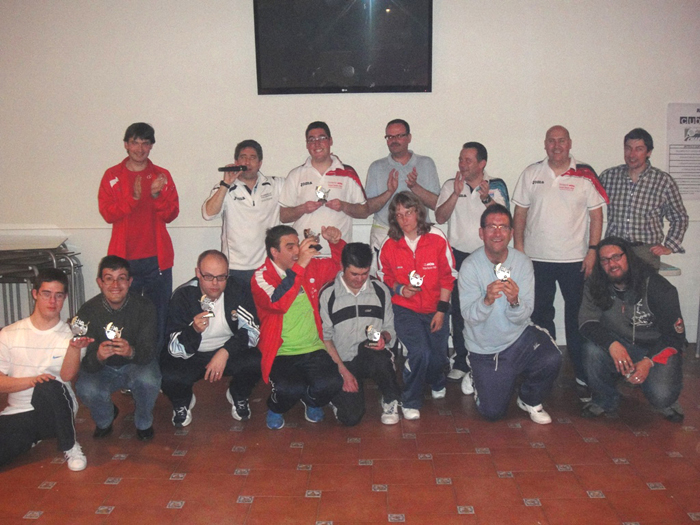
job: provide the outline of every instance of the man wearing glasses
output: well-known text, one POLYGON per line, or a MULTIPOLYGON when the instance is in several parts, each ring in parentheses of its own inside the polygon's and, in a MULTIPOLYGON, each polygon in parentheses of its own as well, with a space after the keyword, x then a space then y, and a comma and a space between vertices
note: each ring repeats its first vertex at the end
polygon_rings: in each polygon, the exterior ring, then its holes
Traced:
POLYGON ((635 386, 639 386, 647 399, 668 421, 680 423, 685 418, 678 401, 682 386, 682 351, 687 343, 677 290, 637 255, 629 242, 619 237, 607 237, 596 248, 597 260, 590 278, 586 282, 583 301, 579 313, 580 333, 588 340, 584 346, 584 361, 592 394, 592 401, 583 407, 582 417, 595 417, 603 414, 616 418, 620 399, 616 384, 620 378, 635 386))
POLYGON ((428 209, 435 210, 440 190, 440 183, 435 164, 430 157, 419 155, 408 149, 412 138, 409 124, 403 119, 393 119, 386 125, 385 138, 390 154, 386 157, 375 161, 369 167, 366 183, 366 191, 369 205, 368 214, 375 214, 370 237, 370 244, 375 254, 378 254, 380 247, 387 237, 389 228, 388 212, 389 204, 395 193, 408 190, 413 192, 428 209))
MULTIPOLYGON (((309 230, 318 235, 324 225, 336 227, 341 231, 343 239, 351 243, 353 218, 366 218, 370 213, 362 184, 356 172, 351 166, 342 164, 339 158, 331 153, 333 142, 328 125, 324 122, 317 121, 309 124, 305 133, 307 149, 310 155, 304 164, 293 169, 286 178, 280 198, 280 219, 282 223, 293 223, 292 227, 299 233, 309 230)), ((319 235, 319 240, 321 246, 320 255, 330 256, 331 252, 327 241, 319 235)))
POLYGON ((225 255, 217 250, 207 250, 199 256, 195 270, 196 277, 179 287, 174 293, 169 306, 167 325, 167 351, 161 354, 161 368, 163 376, 162 389, 173 405, 172 423, 176 427, 188 426, 192 420, 192 410, 196 403, 196 398, 192 390, 194 384, 201 379, 213 383, 220 381, 224 376, 231 378, 225 397, 232 406, 231 415, 238 421, 250 419, 249 395, 261 377, 260 365, 261 353, 256 347, 260 333, 253 314, 254 309, 249 287, 242 287, 238 281, 228 276, 229 264, 225 255))
POLYGON ((161 375, 157 360, 156 311, 152 302, 145 297, 129 291, 133 280, 129 261, 114 255, 109 255, 100 260, 96 282, 102 293, 85 302, 76 316, 88 326, 87 337, 94 339, 87 347, 86 354, 82 360, 76 390, 81 400, 89 409, 96 426, 93 436, 96 440, 112 434, 114 421, 119 413, 111 398, 112 393, 121 389, 131 389, 135 406, 134 419, 138 439, 145 441, 153 438, 153 409, 161 386, 161 375))
POLYGON ((549 424, 552 420, 541 404, 550 391, 561 367, 561 353, 547 331, 531 323, 530 318, 534 304, 534 275, 532 261, 521 252, 508 247, 512 234, 512 218, 508 209, 498 203, 486 208, 481 217, 479 233, 484 245, 472 253, 461 266, 458 282, 462 315, 465 322, 464 335, 468 350, 468 362, 472 371, 477 409, 487 419, 496 420, 505 416, 519 375, 522 379, 516 405, 529 414, 532 421, 538 424, 549 424))

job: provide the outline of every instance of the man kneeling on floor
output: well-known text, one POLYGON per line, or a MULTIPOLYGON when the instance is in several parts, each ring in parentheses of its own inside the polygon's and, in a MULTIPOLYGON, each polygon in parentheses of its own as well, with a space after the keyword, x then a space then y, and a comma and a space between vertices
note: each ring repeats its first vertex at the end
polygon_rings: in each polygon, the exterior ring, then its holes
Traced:
POLYGON ((28 451, 41 440, 57 437, 58 450, 64 452, 69 470, 80 471, 86 468, 86 459, 76 439, 74 420, 78 405, 70 383, 79 370, 81 351, 91 340, 84 337, 73 338, 68 324, 60 321, 60 314, 67 294, 68 282, 66 275, 59 269, 42 269, 34 281, 32 296, 36 302, 33 313, 28 317, 0 330, 0 392, 9 394, 7 407, 0 415, 0 466, 5 465, 21 454, 28 451))
POLYGON ((473 375, 477 410, 489 420, 500 419, 505 415, 514 389, 517 376, 522 375, 523 379, 516 405, 529 414, 533 422, 540 424, 551 424, 551 418, 542 406, 542 401, 550 391, 561 367, 561 353, 547 331, 529 322, 534 305, 534 275, 531 260, 520 251, 508 247, 512 234, 512 217, 508 209, 497 204, 487 208, 481 216, 479 234, 485 245, 469 255, 460 270, 458 282, 462 314, 465 321, 464 335, 469 350, 468 359, 473 375))
POLYGON ((584 362, 593 394, 592 402, 585 406, 581 415, 586 418, 604 414, 614 417, 621 397, 615 383, 622 377, 632 385, 639 386, 650 403, 671 422, 683 422, 684 415, 678 401, 682 386, 682 351, 686 345, 685 330, 676 288, 636 255, 628 242, 618 237, 607 237, 597 246, 597 261, 584 289, 584 297, 579 314, 580 332, 588 341, 584 346, 584 362))
POLYGON ((232 406, 232 417, 238 421, 250 419, 249 396, 261 376, 260 369, 261 354, 256 347, 260 333, 252 313, 254 309, 250 293, 234 279, 228 276, 228 261, 225 255, 217 250, 207 250, 199 256, 195 270, 196 277, 179 287, 174 293, 169 305, 167 324, 167 349, 161 355, 162 391, 173 404, 173 425, 181 428, 190 424, 196 399, 192 390, 194 383, 202 379, 214 384, 225 376, 232 377, 225 396, 232 406))
POLYGON ((262 378, 271 384, 272 390, 267 402, 268 410, 266 422, 269 429, 281 429, 285 423, 283 415, 300 399, 305 406, 305 419, 314 423, 322 421, 324 417, 323 407, 342 389, 343 381, 337 366, 326 350, 322 340, 322 328, 318 299, 320 289, 327 283, 333 280, 340 268, 341 251, 345 245, 339 229, 334 227, 322 227, 322 235, 330 244, 331 258, 313 258, 321 250, 316 237, 308 236, 300 244, 297 232, 291 226, 282 225, 267 229, 265 242, 267 257, 264 264, 255 273, 251 282, 253 296, 261 322, 261 334, 259 347, 262 353, 262 378))
POLYGON ((130 263, 121 257, 111 255, 103 258, 99 263, 97 283, 101 293, 86 302, 78 312, 79 319, 87 325, 87 336, 95 340, 87 346, 86 356, 82 359, 76 390, 80 399, 89 409, 96 426, 93 437, 100 440, 113 432, 113 423, 119 412, 118 407, 112 403, 111 394, 119 389, 131 389, 135 406, 134 419, 138 439, 144 441, 153 439, 153 409, 161 386, 161 375, 156 356, 157 325, 156 310, 151 300, 143 296, 128 292, 132 282, 130 263))
POLYGON ((380 420, 385 424, 395 424, 399 422, 398 403, 401 391, 397 381, 392 352, 388 345, 395 337, 393 310, 389 288, 379 281, 368 279, 372 260, 372 251, 367 243, 349 243, 342 251, 342 271, 338 273, 334 281, 326 285, 320 295, 319 307, 323 324, 323 336, 326 349, 337 365, 343 380, 343 389, 332 401, 337 419, 344 425, 352 426, 359 423, 365 412, 363 380, 373 379, 381 391, 383 413, 380 420))

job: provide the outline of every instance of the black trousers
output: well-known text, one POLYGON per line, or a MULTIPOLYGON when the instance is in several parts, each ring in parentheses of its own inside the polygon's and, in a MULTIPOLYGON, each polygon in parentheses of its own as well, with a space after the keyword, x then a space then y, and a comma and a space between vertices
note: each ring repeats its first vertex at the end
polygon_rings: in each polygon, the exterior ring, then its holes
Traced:
POLYGON ((329 403, 342 388, 343 380, 335 363, 325 349, 312 352, 307 354, 275 357, 270 373, 270 383, 273 388, 267 403, 269 409, 273 412, 280 414, 284 413, 291 409, 298 400, 302 400, 310 407, 322 407, 329 403))
MULTIPOLYGON (((195 383, 204 378, 206 367, 216 352, 196 353, 189 359, 175 358, 165 351, 161 358, 161 367, 162 379, 161 388, 163 392, 170 400, 174 407, 188 406, 192 397, 192 388, 195 383)), ((247 399, 261 377, 261 353, 256 347, 244 350, 230 353, 223 373, 224 377, 231 377, 229 388, 232 398, 236 401, 247 399)))
POLYGON ((346 392, 342 390, 331 400, 337 410, 337 418, 343 425, 354 426, 360 422, 365 413, 364 380, 371 379, 377 384, 382 394, 384 404, 400 399, 401 391, 397 380, 393 354, 389 348, 379 351, 370 349, 361 344, 358 348, 358 354, 350 361, 343 363, 358 381, 358 392, 346 392))
POLYGON ((73 401, 66 385, 57 380, 51 380, 35 385, 31 403, 35 410, 0 417, 0 465, 5 465, 20 455, 30 450, 33 444, 40 440, 57 437, 58 451, 66 451, 71 449, 76 442, 76 433, 74 424, 73 401))

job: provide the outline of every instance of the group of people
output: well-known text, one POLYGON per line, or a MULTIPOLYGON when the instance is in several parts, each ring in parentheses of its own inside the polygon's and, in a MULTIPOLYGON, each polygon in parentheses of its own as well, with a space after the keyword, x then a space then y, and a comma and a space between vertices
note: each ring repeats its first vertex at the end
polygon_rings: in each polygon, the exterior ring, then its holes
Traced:
POLYGON ((397 118, 386 125, 385 137, 390 155, 371 164, 364 187, 355 170, 331 153, 332 135, 325 122, 311 122, 305 132, 308 160, 283 178, 262 175, 263 150, 258 142, 247 139, 236 146, 234 159, 201 207, 204 219, 222 218, 221 250, 206 250, 197 258, 194 278, 172 291, 173 246, 166 227, 179 213, 178 194, 170 173, 149 161, 156 134, 150 124, 133 123, 124 134, 125 160, 104 172, 98 195, 100 213, 113 227, 107 256, 100 261, 96 278, 101 293, 86 302, 69 325, 59 318, 68 289, 63 272, 42 269, 34 284, 35 309, 29 317, 0 330, 0 392, 8 393, 8 406, 0 416, 0 466, 43 440, 55 436, 71 470, 82 470, 88 464, 75 435, 76 394, 91 412, 96 440, 110 435, 119 411, 110 396, 121 388, 134 396, 136 435, 141 440, 153 439, 153 410, 160 390, 171 400, 173 426, 185 427, 193 420, 195 382, 230 379, 226 394, 234 420, 251 418, 249 396, 261 378, 270 385, 265 424, 272 430, 284 427, 284 414, 301 400, 306 420, 320 423, 328 406, 341 424, 357 425, 365 413, 364 382, 372 379, 380 389, 383 424, 419 419, 427 383, 433 399, 445 398, 447 380, 459 381, 464 395, 474 394, 477 411, 490 421, 504 417, 518 384, 517 404, 537 424, 552 422, 543 404, 561 368, 562 356, 555 342, 554 303, 557 282, 565 302, 566 344, 572 361, 583 417, 616 416, 620 396, 615 384, 621 378, 640 388, 652 405, 671 421, 681 422, 682 354, 686 334, 675 287, 658 274, 659 256, 680 251, 689 220, 674 180, 649 162, 654 140, 644 129, 634 129, 624 137, 624 165, 597 173, 571 156, 572 140, 564 126, 552 126, 545 135, 546 158, 525 168, 513 191, 514 214, 505 181, 486 175, 487 149, 477 141, 463 144, 456 175, 441 186, 433 160, 410 151, 411 131, 408 122, 397 118), (352 242, 353 218, 374 217, 369 243, 352 242), (602 239, 603 207, 608 206, 607 235, 602 239), (451 326, 455 356, 447 357, 451 326), (429 209, 447 233, 429 222, 429 209), (404 357, 400 385, 395 365, 404 357))

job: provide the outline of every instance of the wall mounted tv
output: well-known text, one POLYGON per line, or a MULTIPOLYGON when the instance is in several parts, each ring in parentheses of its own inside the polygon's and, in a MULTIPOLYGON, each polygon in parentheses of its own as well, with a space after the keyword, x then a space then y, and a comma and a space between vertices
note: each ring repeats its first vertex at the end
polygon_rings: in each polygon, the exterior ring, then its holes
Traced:
POLYGON ((432 75, 432 0, 254 0, 254 13, 258 94, 359 93, 366 92, 431 92, 432 75))

